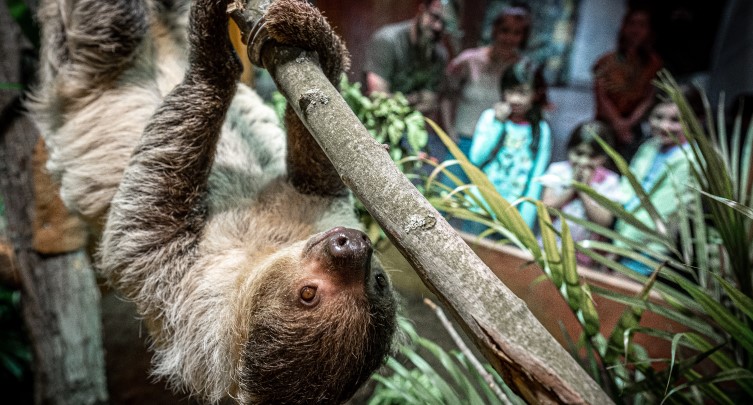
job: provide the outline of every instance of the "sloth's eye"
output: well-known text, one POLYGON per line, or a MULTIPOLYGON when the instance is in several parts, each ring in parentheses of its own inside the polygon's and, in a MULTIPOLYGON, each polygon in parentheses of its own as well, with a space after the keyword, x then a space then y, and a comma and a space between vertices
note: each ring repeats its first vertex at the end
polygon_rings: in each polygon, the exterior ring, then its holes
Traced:
POLYGON ((384 288, 388 285, 386 277, 382 274, 379 274, 374 277, 379 288, 384 288))
POLYGON ((316 291, 317 291, 316 287, 310 286, 304 286, 300 291, 300 297, 302 301, 306 304, 313 304, 316 297, 316 291))

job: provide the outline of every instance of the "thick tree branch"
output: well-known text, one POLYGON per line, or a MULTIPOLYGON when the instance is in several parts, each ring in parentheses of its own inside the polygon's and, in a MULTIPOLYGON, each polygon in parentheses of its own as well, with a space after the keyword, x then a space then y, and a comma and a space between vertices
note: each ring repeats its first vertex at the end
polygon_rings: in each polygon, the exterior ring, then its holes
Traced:
MULTIPOLYGON (((267 68, 278 87, 332 162, 345 183, 361 201, 426 284, 447 306, 490 363, 519 394, 530 403, 572 403, 605 404, 613 402, 569 354, 548 332, 532 314, 524 303, 507 288, 474 253, 454 230, 396 167, 383 147, 373 139, 320 69, 315 54, 269 42, 265 44, 252 16, 239 27, 247 27, 244 33, 249 40, 250 60, 267 68)), ((235 12, 234 19, 246 18, 243 13, 235 12)))

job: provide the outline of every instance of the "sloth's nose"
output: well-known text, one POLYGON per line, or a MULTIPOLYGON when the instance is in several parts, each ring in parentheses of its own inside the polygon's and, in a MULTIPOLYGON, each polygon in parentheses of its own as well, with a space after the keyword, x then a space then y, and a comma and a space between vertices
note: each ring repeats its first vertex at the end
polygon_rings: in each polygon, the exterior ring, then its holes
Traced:
POLYGON ((339 271, 351 272, 356 271, 367 271, 373 251, 371 243, 367 235, 360 231, 348 228, 338 228, 328 238, 326 242, 327 250, 331 258, 334 265, 334 270, 339 271))

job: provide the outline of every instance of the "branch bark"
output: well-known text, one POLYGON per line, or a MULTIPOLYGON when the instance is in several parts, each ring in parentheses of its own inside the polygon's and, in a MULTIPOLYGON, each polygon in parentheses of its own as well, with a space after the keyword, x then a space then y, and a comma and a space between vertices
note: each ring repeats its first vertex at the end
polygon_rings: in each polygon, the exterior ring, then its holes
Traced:
MULTIPOLYGON (((23 316, 30 336, 34 358, 34 380, 35 404, 107 404, 107 396, 99 310, 99 292, 85 252, 81 250, 59 255, 41 255, 32 248, 32 225, 34 198, 31 164, 33 150, 38 138, 38 132, 31 122, 22 114, 20 104, 21 90, 0 90, 0 190, 5 201, 9 235, 13 244, 19 266, 22 289, 23 316)), ((21 59, 23 39, 4 4, 0 8, 0 69, 0 83, 15 84, 22 82, 21 59)))
POLYGON ((532 314, 524 303, 507 288, 472 251, 455 231, 396 167, 383 147, 373 139, 320 69, 315 54, 298 49, 272 43, 264 44, 263 30, 253 26, 259 21, 235 11, 233 18, 246 20, 239 25, 248 41, 250 59, 268 70, 278 87, 332 162, 343 180, 382 227, 390 239, 409 262, 423 281, 443 302, 491 364, 517 393, 530 403, 568 403, 607 404, 613 402, 570 355, 548 332, 532 314))

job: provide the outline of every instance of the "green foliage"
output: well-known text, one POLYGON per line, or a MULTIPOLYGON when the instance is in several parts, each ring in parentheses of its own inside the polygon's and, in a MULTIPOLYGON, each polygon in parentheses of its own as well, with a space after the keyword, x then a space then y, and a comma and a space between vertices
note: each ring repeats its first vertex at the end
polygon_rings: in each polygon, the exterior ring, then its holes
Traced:
MULTIPOLYGON (((520 201, 507 202, 501 197, 481 171, 474 167, 441 130, 432 124, 457 160, 439 164, 425 186, 432 204, 449 215, 481 223, 490 229, 481 236, 496 233, 502 235, 504 241, 528 252, 556 286, 582 326, 582 335, 572 347, 573 354, 586 352, 582 364, 616 401, 688 403, 693 402, 738 403, 753 400, 753 294, 751 283, 753 272, 753 193, 750 156, 753 149, 753 122, 745 134, 739 116, 729 130, 721 105, 715 122, 702 123, 692 112, 679 87, 667 73, 657 85, 680 109, 687 138, 690 142, 689 156, 695 184, 672 184, 683 206, 674 218, 662 218, 649 197, 654 190, 643 190, 624 159, 609 149, 610 154, 621 173, 633 186, 643 208, 656 226, 647 226, 630 211, 596 192, 587 185, 575 182, 573 186, 591 197, 621 220, 642 231, 644 241, 636 242, 597 224, 570 216, 537 202, 541 237, 541 245, 526 226, 515 207, 520 201), (586 284, 577 273, 575 252, 583 252, 599 266, 621 274, 645 285, 639 294, 631 296, 586 284), (614 329, 604 333, 591 293, 627 305, 614 329), (551 215, 557 215, 608 239, 622 242, 618 245, 592 240, 573 243, 564 220, 561 233, 552 226, 551 215), (669 342, 673 354, 667 359, 649 359, 645 350, 634 342, 634 334, 646 334, 669 342), (687 327, 687 331, 680 333, 640 327, 640 320, 648 310, 687 327), (648 278, 619 264, 618 257, 628 257, 646 264, 655 271, 648 278), (471 182, 465 185, 446 170, 452 164, 461 165, 471 182), (433 182, 440 171, 457 184, 455 188, 433 182), (665 304, 659 305, 648 299, 651 292, 659 294, 665 304), (663 249, 647 248, 646 240, 663 249), (478 196, 486 202, 480 205, 478 196)), ((707 117, 713 116, 707 104, 707 117)))
MULTIPOLYGON (((399 324, 402 332, 410 339, 399 347, 399 355, 403 360, 401 361, 394 357, 388 358, 387 367, 391 373, 387 376, 375 375, 371 378, 377 381, 377 385, 368 405, 439 404, 500 404, 507 403, 494 392, 464 354, 455 350, 447 352, 435 343, 418 335, 412 324, 405 319, 400 319, 399 324), (428 360, 438 366, 433 366, 428 360)), ((492 377, 497 386, 505 390, 505 399, 520 404, 524 403, 513 394, 494 370, 488 364, 485 369, 492 377)))
MULTIPOLYGON (((428 142, 428 134, 425 127, 423 115, 410 107, 406 98, 400 93, 389 95, 382 93, 375 93, 370 96, 366 96, 362 93, 360 83, 350 83, 343 74, 340 86, 340 92, 343 98, 372 136, 379 142, 388 146, 392 158, 401 169, 405 169, 406 157, 416 156, 425 149, 428 142)), ((273 95, 273 107, 281 121, 284 114, 286 99, 282 94, 276 91, 273 95)))
POLYGON ((6 0, 6 6, 7 6, 11 16, 16 22, 23 33, 32 44, 35 49, 39 49, 40 42, 39 35, 40 31, 35 23, 32 12, 23 0, 6 0))
POLYGON ((0 380, 9 382, 9 378, 17 382, 29 377, 31 360, 31 353, 24 333, 20 316, 20 292, 0 286, 0 380))
POLYGON ((377 141, 390 147, 390 155, 395 162, 402 165, 401 159, 407 156, 414 156, 419 152, 424 150, 428 141, 428 136, 424 122, 423 115, 410 107, 406 98, 400 93, 389 95, 377 92, 368 97, 363 94, 360 88, 360 83, 349 83, 344 76, 341 82, 341 93, 344 99, 369 132, 377 141))

